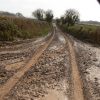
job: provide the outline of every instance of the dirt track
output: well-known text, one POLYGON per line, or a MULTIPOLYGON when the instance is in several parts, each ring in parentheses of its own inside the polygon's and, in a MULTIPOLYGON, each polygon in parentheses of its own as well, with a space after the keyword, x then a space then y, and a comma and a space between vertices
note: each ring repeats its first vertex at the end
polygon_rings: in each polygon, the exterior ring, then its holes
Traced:
MULTIPOLYGON (((0 92, 1 99, 0 100, 99 100, 100 96, 99 93, 100 90, 98 89, 100 85, 98 82, 99 80, 99 73, 97 78, 96 74, 94 78, 96 82, 97 83, 92 83, 92 80, 88 82, 87 77, 91 77, 91 75, 86 77, 86 76, 83 71, 85 70, 82 64, 84 62, 80 59, 84 59, 84 61, 85 61, 83 53, 84 53, 84 49, 79 45, 79 48, 77 44, 77 40, 69 36, 65 36, 59 29, 57 29, 54 35, 55 36, 51 38, 49 42, 46 42, 49 38, 46 40, 44 39, 40 41, 36 42, 36 45, 34 45, 35 41, 32 41, 28 43, 30 44, 25 43, 22 47, 18 45, 18 49, 16 49, 16 45, 14 50, 9 50, 9 51, 1 49, 0 56, 1 54, 2 59, 0 58, 2 62, 1 66, 0 81, 1 81, 0 92), (29 46, 29 44, 31 45, 30 49, 25 49, 25 45, 29 46), (14 62, 11 64, 7 64, 11 62, 9 61, 14 62), (26 54, 28 54, 28 56, 22 56, 26 54), (15 55, 11 55, 8 53, 11 53, 15 55), (20 57, 24 59, 21 61, 20 57), (98 91, 95 93, 94 95, 94 91, 98 91), (2 73, 2 69, 3 71, 5 73, 2 73), (21 51, 20 47, 21 48, 23 49, 21 51), (98 83, 98 85, 94 85, 98 83), (78 50, 83 49, 80 51, 78 50), (17 65, 17 70, 16 68, 17 65)), ((87 70, 91 73, 91 68, 87 70)), ((87 54, 88 54, 87 50, 85 53, 87 52, 87 54)), ((93 63, 90 61, 89 59, 90 63, 93 63)), ((87 55, 85 56, 88 57, 88 55, 87 55)))
POLYGON ((46 40, 47 44, 46 42, 45 44, 40 46, 35 52, 32 57, 33 58, 29 58, 31 59, 26 63, 26 65, 18 70, 19 71, 15 73, 4 85, 0 87, 1 92, 0 93, 0 100, 2 100, 2 99, 12 88, 18 81, 25 73, 27 71, 28 71, 29 68, 36 63, 36 62, 43 52, 48 46, 52 40, 53 39, 53 35, 47 42, 46 40))

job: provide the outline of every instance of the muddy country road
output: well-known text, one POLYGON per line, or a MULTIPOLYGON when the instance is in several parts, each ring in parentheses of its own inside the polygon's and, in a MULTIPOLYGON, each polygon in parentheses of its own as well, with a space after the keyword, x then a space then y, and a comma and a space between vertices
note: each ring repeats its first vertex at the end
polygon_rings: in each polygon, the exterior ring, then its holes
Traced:
POLYGON ((100 69, 100 59, 98 55, 100 55, 100 48, 94 47, 91 46, 91 45, 80 42, 70 36, 68 36, 63 33, 58 29, 54 30, 53 34, 51 33, 47 36, 43 38, 40 38, 36 40, 32 40, 15 45, 10 45, 12 46, 0 48, 0 96, 0 100, 100 100, 100 69), (92 71, 96 69, 96 73, 92 71), (95 54, 98 53, 97 55, 95 54))

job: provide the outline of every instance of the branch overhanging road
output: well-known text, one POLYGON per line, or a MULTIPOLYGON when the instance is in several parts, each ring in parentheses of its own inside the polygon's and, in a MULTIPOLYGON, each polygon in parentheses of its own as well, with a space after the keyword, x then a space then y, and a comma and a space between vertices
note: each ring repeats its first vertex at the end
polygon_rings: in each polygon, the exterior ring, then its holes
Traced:
POLYGON ((0 88, 0 100, 4 100, 2 99, 9 100, 19 100, 18 98, 22 97, 22 99, 28 100, 28 99, 32 100, 36 98, 36 100, 70 100, 71 97, 71 100, 84 100, 83 90, 82 83, 79 72, 75 56, 75 52, 69 38, 56 28, 56 25, 54 25, 54 26, 56 30, 49 40, 48 39, 47 43, 39 48, 30 60, 26 65, 26 66, 21 69, 16 73, 15 73, 13 77, 12 77, 1 87, 0 88), (70 87, 70 82, 67 81, 72 81, 72 87, 70 87), (27 94, 26 96, 24 93, 24 92, 27 94), (28 89, 28 90, 26 89, 27 87, 28 89), (13 98, 12 96, 13 94, 13 98))

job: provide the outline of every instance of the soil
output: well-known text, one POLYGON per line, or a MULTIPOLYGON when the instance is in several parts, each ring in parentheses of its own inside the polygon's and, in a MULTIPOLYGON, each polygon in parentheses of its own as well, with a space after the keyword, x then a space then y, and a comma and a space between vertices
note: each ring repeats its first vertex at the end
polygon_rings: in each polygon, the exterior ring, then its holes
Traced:
POLYGON ((28 70, 25 74, 18 82, 10 92, 10 93, 7 94, 4 99, 7 100, 52 100, 68 100, 68 99, 70 92, 69 85, 70 71, 68 51, 67 52, 66 42, 64 38, 65 37, 60 37, 61 36, 58 32, 58 34, 56 34, 52 42, 39 59, 37 63, 28 70), (59 36, 60 38, 59 40, 59 36))
MULTIPOLYGON (((23 41, 22 43, 13 43, 9 45, 8 46, 9 43, 5 44, 0 47, 0 88, 8 86, 7 88, 5 88, 6 94, 3 96, 3 100, 100 100, 100 48, 99 46, 97 47, 87 43, 82 42, 76 39, 69 35, 64 35, 60 30, 56 28, 56 32, 55 30, 53 36, 49 43, 46 41, 49 40, 50 33, 48 36, 39 38, 37 39, 23 41), (16 80, 14 79, 14 75, 18 75, 17 76, 16 80), (5 84, 13 82, 9 86, 5 84), (44 48, 46 49, 41 49, 44 48)), ((1 89, 0 93, 2 93, 1 89)))
POLYGON ((84 92, 85 100, 100 100, 100 47, 97 47, 91 44, 80 42, 82 41, 76 40, 77 39, 71 37, 71 38, 73 42, 74 47, 76 51, 76 55, 78 64, 81 77, 83 84, 83 88, 84 92))

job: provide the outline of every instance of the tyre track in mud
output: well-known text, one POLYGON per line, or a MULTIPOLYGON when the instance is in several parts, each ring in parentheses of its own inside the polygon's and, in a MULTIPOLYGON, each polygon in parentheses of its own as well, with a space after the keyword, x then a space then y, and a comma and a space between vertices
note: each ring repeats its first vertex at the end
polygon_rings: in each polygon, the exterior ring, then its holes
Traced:
MULTIPOLYGON (((39 91, 41 95, 44 97, 40 99, 35 99, 38 100, 84 100, 83 88, 81 79, 77 64, 76 60, 75 53, 73 46, 69 38, 62 33, 63 37, 64 36, 66 43, 67 43, 65 49, 64 47, 64 51, 67 51, 68 48, 69 54, 68 56, 71 68, 71 76, 69 75, 69 71, 64 70, 67 69, 67 64, 65 67, 61 61, 61 64, 59 65, 64 67, 61 67, 61 68, 56 65, 57 66, 52 65, 53 62, 53 59, 50 61, 52 61, 51 66, 47 65, 50 67, 52 66, 52 67, 52 69, 49 68, 45 69, 45 66, 43 71, 40 66, 41 65, 43 65, 43 63, 40 63, 42 62, 45 60, 49 61, 43 56, 43 60, 40 62, 36 69, 35 68, 31 69, 30 68, 33 66, 35 65, 38 59, 44 53, 44 51, 47 52, 46 56, 53 58, 53 53, 56 54, 57 53, 61 52, 62 51, 58 51, 55 53, 55 51, 51 52, 49 51, 45 51, 53 39, 54 38, 54 34, 51 38, 45 45, 45 46, 40 47, 33 56, 31 60, 27 63, 27 65, 18 72, 9 80, 8 81, 1 89, 0 87, 0 100, 3 100, 4 96, 5 97, 6 93, 8 97, 7 99, 6 97, 5 100, 19 100, 18 98, 14 99, 10 98, 10 97, 11 96, 15 95, 14 91, 16 91, 16 89, 13 91, 13 87, 15 87, 15 86, 20 79, 24 76, 24 78, 27 77, 23 75, 28 74, 26 73, 31 74, 28 76, 33 78, 34 79, 28 79, 29 83, 32 82, 37 84, 34 85, 39 85, 36 88, 36 90, 39 88, 40 84, 38 84, 38 80, 42 85, 44 84, 48 81, 49 83, 47 84, 50 90, 48 94, 45 90, 36 91, 38 93, 39 91), (66 90, 70 88, 67 86, 66 85, 69 80, 64 80, 64 84, 63 83, 62 78, 65 78, 66 75, 66 78, 69 77, 71 78, 72 88, 71 87, 70 90, 67 91, 71 91, 70 93, 66 93, 63 95, 64 94, 60 91, 59 90, 63 90, 62 88, 63 86, 64 90, 63 92, 67 92, 66 90), (72 94, 72 99, 68 99, 65 95, 67 95, 67 97, 71 92, 72 94), (37 76, 32 75, 34 76, 32 77, 31 75, 35 70, 37 75, 37 76), (10 92, 11 88, 13 92, 14 94, 12 94, 8 95, 10 92), (46 92, 46 98, 42 93, 42 92, 46 92), (38 75, 42 75, 43 73, 44 77, 45 78, 38 76, 38 75), (58 88, 56 92, 55 88, 56 86, 58 87, 59 85, 59 89, 58 88), (52 53, 52 57, 51 55, 50 57, 48 53, 52 53), (61 82, 62 80, 62 84, 58 84, 60 80, 61 82), (32 73, 28 73, 32 70, 34 71, 32 73), (35 80, 34 78, 35 76, 36 78, 35 80), (58 70, 55 69, 58 68, 58 70), (52 70, 51 71, 51 72, 48 71, 52 70), (51 76, 48 75, 51 74, 51 76), (40 79, 41 77, 41 81, 40 79), (43 82, 44 80, 45 82, 43 82), (45 80, 46 79, 48 80, 45 80), (65 87, 64 85, 65 84, 65 87)), ((58 60, 58 66, 60 62, 60 61, 59 57, 54 61, 58 60)), ((24 100, 28 100, 26 97, 26 99, 21 98, 24 100)), ((53 46, 54 47, 50 49, 56 48, 57 47, 53 46)), ((34 100, 33 96, 32 98, 30 100, 34 100)), ((36 96, 36 93, 34 92, 35 93, 34 96, 36 96)), ((24 79, 22 80, 26 81, 24 79)), ((24 84, 27 85, 27 83, 24 84)), ((62 52, 61 55, 63 54, 62 52)), ((19 88, 21 87, 16 87, 19 88)), ((68 69, 69 70, 69 66, 68 69)), ((23 83, 22 85, 24 85, 23 83)), ((60 32, 61 34, 61 31, 60 32)), ((55 62, 54 63, 55 65, 55 62)), ((42 89, 42 86, 41 87, 42 89)))
POLYGON ((70 70, 69 72, 70 67, 69 62, 69 57, 66 42, 64 38, 60 33, 61 32, 56 31, 55 35, 53 40, 45 51, 38 60, 38 62, 30 68, 12 89, 4 98, 4 100, 68 100, 69 96, 68 96, 70 93, 69 86, 70 70))
POLYGON ((72 88, 73 92, 72 97, 73 99, 71 100, 84 100, 83 87, 83 86, 80 74, 77 63, 75 51, 73 47, 72 41, 70 40, 68 36, 63 33, 62 33, 65 38, 66 39, 69 50, 70 61, 71 67, 71 72, 72 70, 71 74, 72 82, 72 86, 73 90, 72 88))
POLYGON ((22 68, 9 79, 1 88, 0 86, 0 100, 3 100, 3 98, 8 92, 9 94, 9 92, 15 85, 19 80, 25 73, 26 72, 30 69, 30 67, 36 63, 38 59, 49 45, 51 42, 54 36, 54 34, 52 34, 48 40, 47 40, 45 44, 39 47, 33 55, 32 57, 25 66, 25 67, 22 68))

